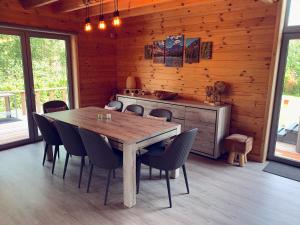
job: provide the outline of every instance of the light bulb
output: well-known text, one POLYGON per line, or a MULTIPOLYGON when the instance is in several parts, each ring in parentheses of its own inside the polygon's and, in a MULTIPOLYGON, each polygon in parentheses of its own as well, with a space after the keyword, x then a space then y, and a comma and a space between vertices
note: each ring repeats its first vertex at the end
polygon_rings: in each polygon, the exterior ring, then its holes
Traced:
POLYGON ((104 20, 104 16, 102 14, 99 18, 98 29, 101 30, 105 30, 106 28, 106 24, 104 20))
POLYGON ((121 20, 119 16, 119 11, 115 11, 113 15, 113 23, 112 23, 114 27, 119 27, 121 24, 121 20))
POLYGON ((98 25, 98 29, 101 30, 105 30, 106 29, 106 25, 104 21, 99 21, 98 25))
POLYGON ((87 33, 88 32, 92 31, 92 26, 90 22, 90 18, 86 18, 84 29, 87 33))

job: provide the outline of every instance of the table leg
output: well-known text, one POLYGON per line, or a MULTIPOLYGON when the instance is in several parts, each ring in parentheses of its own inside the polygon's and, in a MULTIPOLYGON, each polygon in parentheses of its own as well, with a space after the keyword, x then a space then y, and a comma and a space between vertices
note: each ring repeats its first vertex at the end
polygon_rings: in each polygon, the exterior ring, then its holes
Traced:
MULTIPOLYGON (((176 169, 176 170, 171 171, 170 176, 172 179, 175 179, 179 177, 180 169, 176 169)), ((177 134, 178 136, 181 132, 181 126, 177 128, 177 134)))
POLYGON ((175 169, 177 170, 170 171, 170 177, 173 179, 175 179, 179 177, 180 169, 175 169))
POLYGON ((133 145, 125 145, 124 143, 123 148, 123 193, 124 205, 129 208, 133 207, 136 203, 136 154, 137 148, 133 145))

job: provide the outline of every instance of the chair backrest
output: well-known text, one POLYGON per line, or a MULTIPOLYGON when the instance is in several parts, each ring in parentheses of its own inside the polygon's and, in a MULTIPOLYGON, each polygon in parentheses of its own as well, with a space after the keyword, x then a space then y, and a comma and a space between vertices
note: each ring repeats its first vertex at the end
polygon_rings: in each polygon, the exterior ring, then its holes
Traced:
POLYGON ((51 122, 45 117, 36 113, 33 113, 33 117, 43 137, 47 144, 54 145, 61 145, 62 143, 62 142, 56 128, 55 127, 53 123, 54 122, 51 122))
POLYGON ((119 101, 112 101, 110 102, 109 102, 108 106, 111 107, 115 107, 116 109, 116 111, 122 112, 123 107, 123 103, 119 101))
POLYGON ((55 121, 54 123, 61 138, 63 144, 67 152, 71 154, 71 155, 80 156, 84 156, 86 155, 86 151, 80 136, 77 128, 70 124, 65 123, 60 121, 55 121))
POLYGON ((186 162, 189 152, 190 152, 195 140, 198 130, 197 128, 187 131, 184 132, 178 135, 174 140, 167 148, 165 152, 162 156, 164 159, 164 165, 165 169, 170 170, 174 170, 179 168, 186 162))
POLYGON ((124 112, 129 111, 129 112, 133 112, 137 115, 139 116, 143 116, 144 112, 144 107, 140 105, 134 104, 130 104, 132 105, 128 105, 124 111, 124 112))
POLYGON ((157 108, 158 109, 152 109, 149 114, 151 116, 162 118, 166 118, 167 122, 171 122, 172 118, 172 112, 170 110, 157 108))
POLYGON ((67 110, 69 109, 67 105, 64 101, 59 100, 55 100, 53 101, 49 101, 43 104, 43 109, 44 113, 47 113, 54 112, 67 110))
POLYGON ((98 134, 88 130, 81 128, 79 128, 79 132, 86 150, 88 156, 92 163, 93 164, 101 168, 106 169, 113 169, 117 168, 121 165, 122 161, 122 158, 117 154, 114 151, 104 139, 104 138, 99 135, 98 134))

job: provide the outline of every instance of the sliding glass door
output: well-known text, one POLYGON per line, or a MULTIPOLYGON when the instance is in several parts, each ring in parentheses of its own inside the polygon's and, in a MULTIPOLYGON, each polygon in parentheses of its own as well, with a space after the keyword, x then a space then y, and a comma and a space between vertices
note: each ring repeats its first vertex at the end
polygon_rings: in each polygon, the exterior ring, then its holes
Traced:
POLYGON ((29 40, 31 61, 35 101, 35 108, 38 113, 42 112, 42 107, 43 103, 53 100, 61 100, 66 102, 70 108, 72 105, 69 99, 70 96, 69 93, 72 89, 70 85, 71 83, 71 77, 69 73, 70 67, 69 68, 70 63, 68 50, 69 46, 69 42, 65 37, 61 37, 50 35, 45 36, 40 34, 35 34, 35 36, 30 36, 29 40))
POLYGON ((26 61, 24 45, 25 39, 21 32, 6 31, 0 30, 0 146, 3 147, 8 146, 12 143, 22 143, 30 140, 30 129, 30 125, 28 115, 28 96, 26 91, 30 88, 27 86, 28 80, 24 80, 29 76, 24 75, 27 72, 26 67, 27 61, 26 61))
POLYGON ((40 140, 38 129, 35 125, 32 116, 32 112, 43 113, 42 107, 43 103, 52 100, 64 100, 71 108, 73 107, 70 53, 70 45, 69 36, 40 33, 25 31, 6 29, 0 29, 0 150, 40 140))
POLYGON ((300 166, 300 128, 299 130, 300 122, 300 16, 299 12, 300 8, 300 1, 291 0, 288 5, 288 9, 283 37, 280 60, 277 83, 272 125, 272 132, 268 157, 269 159, 289 164, 296 166, 300 166))

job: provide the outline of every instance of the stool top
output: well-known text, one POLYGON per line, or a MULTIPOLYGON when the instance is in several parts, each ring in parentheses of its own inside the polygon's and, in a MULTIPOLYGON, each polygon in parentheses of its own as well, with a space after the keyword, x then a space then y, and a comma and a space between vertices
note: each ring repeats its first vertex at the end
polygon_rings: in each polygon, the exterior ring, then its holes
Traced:
POLYGON ((252 138, 245 135, 237 134, 233 134, 229 136, 224 139, 229 140, 245 143, 243 142, 248 142, 246 141, 250 138, 252 138))

